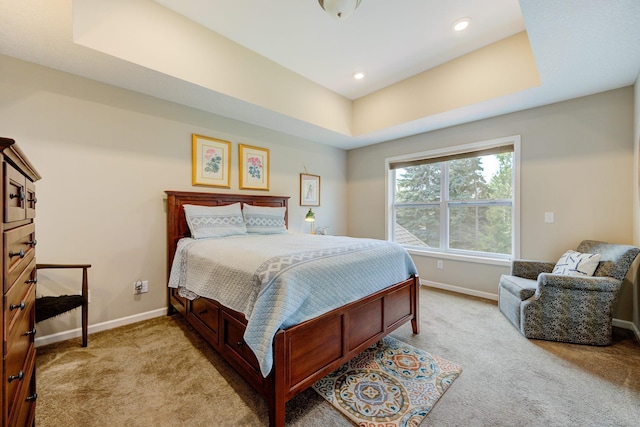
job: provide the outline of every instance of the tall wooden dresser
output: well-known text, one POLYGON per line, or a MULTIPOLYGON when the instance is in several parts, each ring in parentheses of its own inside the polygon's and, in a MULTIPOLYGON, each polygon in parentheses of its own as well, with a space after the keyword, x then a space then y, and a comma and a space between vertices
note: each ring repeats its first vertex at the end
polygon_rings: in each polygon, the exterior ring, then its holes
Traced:
POLYGON ((2 166, 2 184, 0 190, 3 203, 3 303, 2 330, 3 340, 1 373, 2 427, 34 425, 36 403, 35 360, 35 300, 36 268, 35 249, 36 245, 35 232, 35 216, 36 198, 34 182, 41 178, 13 139, 0 137, 0 146, 2 166))

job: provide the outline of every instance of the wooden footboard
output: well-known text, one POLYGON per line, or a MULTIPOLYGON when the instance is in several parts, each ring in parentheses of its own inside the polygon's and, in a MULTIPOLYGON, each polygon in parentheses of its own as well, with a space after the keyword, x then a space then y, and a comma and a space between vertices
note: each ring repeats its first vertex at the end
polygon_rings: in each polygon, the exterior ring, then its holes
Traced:
POLYGON ((286 402, 406 322, 411 321, 414 334, 419 333, 419 281, 416 275, 407 280, 310 320, 278 332, 274 339, 274 366, 267 378, 262 378, 257 360, 243 339, 246 323, 244 316, 210 299, 202 298, 192 301, 185 300, 175 295, 171 298, 171 303, 203 337, 221 355, 268 401, 270 426, 284 426, 286 402))
MULTIPOLYGON (((277 332, 274 339, 274 362, 272 370, 267 378, 262 377, 257 360, 250 348, 246 345, 243 338, 247 322, 243 314, 234 311, 213 300, 202 298, 191 301, 179 296, 176 289, 168 289, 168 314, 179 312, 203 337, 218 352, 268 401, 270 426, 283 426, 285 419, 285 406, 286 402, 406 322, 411 321, 414 334, 419 332, 419 281, 416 275, 406 280, 305 322, 277 332)), ((167 274, 168 278, 178 240, 189 235, 182 204, 217 206, 240 202, 261 206, 288 206, 288 197, 184 192, 167 191, 167 274)))
POLYGON ((278 332, 274 340, 274 368, 269 377, 273 390, 268 390, 270 426, 284 426, 286 402, 406 322, 411 320, 414 334, 419 334, 418 308, 419 304, 419 282, 416 276, 355 302, 348 304, 319 317, 278 332))

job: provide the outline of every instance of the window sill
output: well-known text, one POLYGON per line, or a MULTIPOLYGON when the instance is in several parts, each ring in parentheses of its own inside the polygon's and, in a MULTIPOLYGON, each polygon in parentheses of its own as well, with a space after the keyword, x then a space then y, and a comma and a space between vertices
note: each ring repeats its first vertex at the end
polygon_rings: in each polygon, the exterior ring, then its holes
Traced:
POLYGON ((510 267, 512 263, 511 259, 501 259, 485 257, 439 252, 425 251, 406 248, 409 254, 427 258, 440 259, 444 259, 465 262, 484 264, 506 267, 510 267))

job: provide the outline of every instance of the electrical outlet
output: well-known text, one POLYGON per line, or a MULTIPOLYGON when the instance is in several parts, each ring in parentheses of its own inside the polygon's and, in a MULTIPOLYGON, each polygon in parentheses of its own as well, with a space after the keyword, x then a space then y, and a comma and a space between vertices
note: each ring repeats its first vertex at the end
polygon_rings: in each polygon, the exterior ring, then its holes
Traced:
POLYGON ((437 268, 439 269, 443 269, 443 261, 441 260, 437 260, 437 268))
POLYGON ((134 295, 136 295, 149 292, 148 291, 148 281, 146 281, 138 280, 133 283, 134 287, 134 295))

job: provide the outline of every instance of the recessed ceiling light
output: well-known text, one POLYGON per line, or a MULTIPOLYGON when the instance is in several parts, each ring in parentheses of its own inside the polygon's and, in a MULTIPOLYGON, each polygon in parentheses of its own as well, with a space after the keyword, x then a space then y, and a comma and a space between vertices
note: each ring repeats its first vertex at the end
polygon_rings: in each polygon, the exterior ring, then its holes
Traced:
POLYGON ((455 31, 461 31, 466 29, 470 24, 471 18, 467 17, 466 17, 456 20, 452 25, 452 26, 455 31))
POLYGON ((364 73, 360 72, 357 72, 353 74, 354 79, 359 80, 363 78, 364 78, 364 73))

